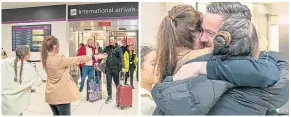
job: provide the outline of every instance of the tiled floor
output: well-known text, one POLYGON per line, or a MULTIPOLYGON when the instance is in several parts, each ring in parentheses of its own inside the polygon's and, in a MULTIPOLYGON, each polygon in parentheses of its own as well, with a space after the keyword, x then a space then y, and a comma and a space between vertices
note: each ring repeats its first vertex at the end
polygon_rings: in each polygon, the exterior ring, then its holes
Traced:
MULTIPOLYGON (((86 101, 86 90, 85 88, 81 94, 81 100, 71 103, 71 112, 72 116, 77 115, 92 115, 90 116, 97 115, 123 115, 121 116, 130 115, 138 115, 138 92, 139 88, 138 83, 135 78, 134 83, 134 85, 136 89, 133 90, 133 103, 132 107, 126 108, 122 110, 116 106, 115 98, 116 93, 116 89, 112 87, 113 91, 113 101, 109 104, 105 104, 105 100, 107 97, 106 85, 104 81, 102 84, 103 94, 103 98, 104 99, 93 102, 93 103, 86 101)), ((28 108, 23 113, 24 117, 26 115, 40 115, 44 116, 53 115, 51 110, 48 104, 44 102, 45 98, 45 93, 44 95, 45 89, 45 84, 44 82, 41 86, 37 87, 35 87, 36 91, 36 92, 31 94, 31 98, 30 101, 28 108)), ((115 86, 113 82, 113 87, 115 86)), ((120 82, 123 83, 123 80, 120 82)))

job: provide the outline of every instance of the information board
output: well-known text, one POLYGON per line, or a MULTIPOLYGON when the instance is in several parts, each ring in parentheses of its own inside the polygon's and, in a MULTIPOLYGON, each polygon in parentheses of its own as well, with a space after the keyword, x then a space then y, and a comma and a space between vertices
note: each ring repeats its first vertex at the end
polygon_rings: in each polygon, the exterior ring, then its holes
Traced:
POLYGON ((40 25, 30 25, 16 26, 12 26, 12 51, 15 51, 16 48, 21 45, 25 45, 31 48, 31 52, 40 52, 40 49, 41 43, 45 37, 51 35, 51 24, 42 24, 40 25))

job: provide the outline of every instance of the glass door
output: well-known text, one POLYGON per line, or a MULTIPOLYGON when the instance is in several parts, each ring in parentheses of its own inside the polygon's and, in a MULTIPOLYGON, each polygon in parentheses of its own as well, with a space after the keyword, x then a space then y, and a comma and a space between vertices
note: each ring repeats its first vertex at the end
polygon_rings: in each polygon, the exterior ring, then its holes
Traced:
POLYGON ((138 31, 129 31, 123 30, 115 31, 109 30, 107 31, 109 35, 108 34, 109 38, 117 39, 116 40, 119 45, 121 45, 122 40, 125 40, 128 46, 129 45, 133 45, 135 51, 138 53, 137 51, 138 45, 138 31))

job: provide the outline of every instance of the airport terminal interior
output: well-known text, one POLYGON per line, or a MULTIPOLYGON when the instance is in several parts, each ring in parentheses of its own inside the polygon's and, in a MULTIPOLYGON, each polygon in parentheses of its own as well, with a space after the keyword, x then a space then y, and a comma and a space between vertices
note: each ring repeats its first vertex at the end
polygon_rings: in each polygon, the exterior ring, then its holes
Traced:
MULTIPOLYGON (((2 21, 2 47, 5 48, 8 57, 13 57, 15 49, 19 43, 30 45, 31 49, 31 60, 40 60, 40 43, 45 36, 52 34, 59 39, 61 47, 60 53, 66 56, 76 56, 76 55, 81 43, 86 44, 88 39, 92 39, 95 46, 97 43, 103 48, 109 45, 109 39, 114 38, 120 46, 123 40, 127 41, 127 45, 132 45, 137 54, 138 48, 138 3, 127 4, 129 7, 137 10, 130 12, 126 12, 119 10, 119 13, 107 13, 103 10, 105 14, 104 16, 96 17, 97 13, 73 15, 70 9, 81 9, 86 10, 88 4, 94 11, 94 8, 107 9, 112 7, 119 8, 123 8, 123 3, 111 3, 103 5, 107 3, 89 2, 69 3, 47 2, 19 2, 9 3, 2 3, 2 18, 8 20, 2 21), (32 10, 37 10, 37 16, 20 16, 15 19, 9 17, 9 12, 18 13, 22 10, 27 13, 32 10), (29 27, 33 29, 33 27, 40 27, 44 29, 39 31, 22 29, 29 27), (29 32, 29 33, 19 34, 19 32, 25 30, 29 32), (42 36, 32 36, 36 34, 42 36), (28 34, 32 31, 32 35, 28 34), (15 40, 23 40, 20 42, 15 40)), ((113 100, 110 104, 105 104, 105 100, 107 99, 106 82, 106 75, 102 73, 102 100, 98 100, 94 102, 90 102, 86 100, 86 93, 87 87, 85 82, 84 90, 81 93, 81 100, 71 103, 71 115, 138 115, 138 96, 139 84, 137 80, 137 71, 134 74, 134 83, 135 89, 132 90, 132 107, 129 107, 122 109, 116 105, 116 88, 112 88, 113 100)), ((43 80, 42 86, 32 88, 36 90, 31 95, 31 96, 28 108, 23 113, 23 115, 41 115, 45 116, 53 114, 49 106, 45 101, 46 74, 40 62, 34 63, 36 68, 43 80)), ((124 79, 119 82, 124 84, 124 79)), ((81 79, 79 77, 78 83, 79 85, 81 79)), ((115 87, 114 81, 111 87, 115 87)))

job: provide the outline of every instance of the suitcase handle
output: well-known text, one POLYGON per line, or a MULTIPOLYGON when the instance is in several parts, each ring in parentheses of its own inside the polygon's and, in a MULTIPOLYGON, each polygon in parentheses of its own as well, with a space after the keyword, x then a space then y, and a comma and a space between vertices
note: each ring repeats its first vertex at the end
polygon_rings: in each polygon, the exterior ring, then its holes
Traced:
POLYGON ((126 76, 126 74, 125 76, 126 72, 120 71, 119 74, 119 79, 118 77, 119 83, 123 85, 125 83, 125 80, 124 81, 123 83, 120 83, 121 76, 122 78, 123 76, 124 80, 126 76), (121 75, 122 74, 124 75, 121 75))

